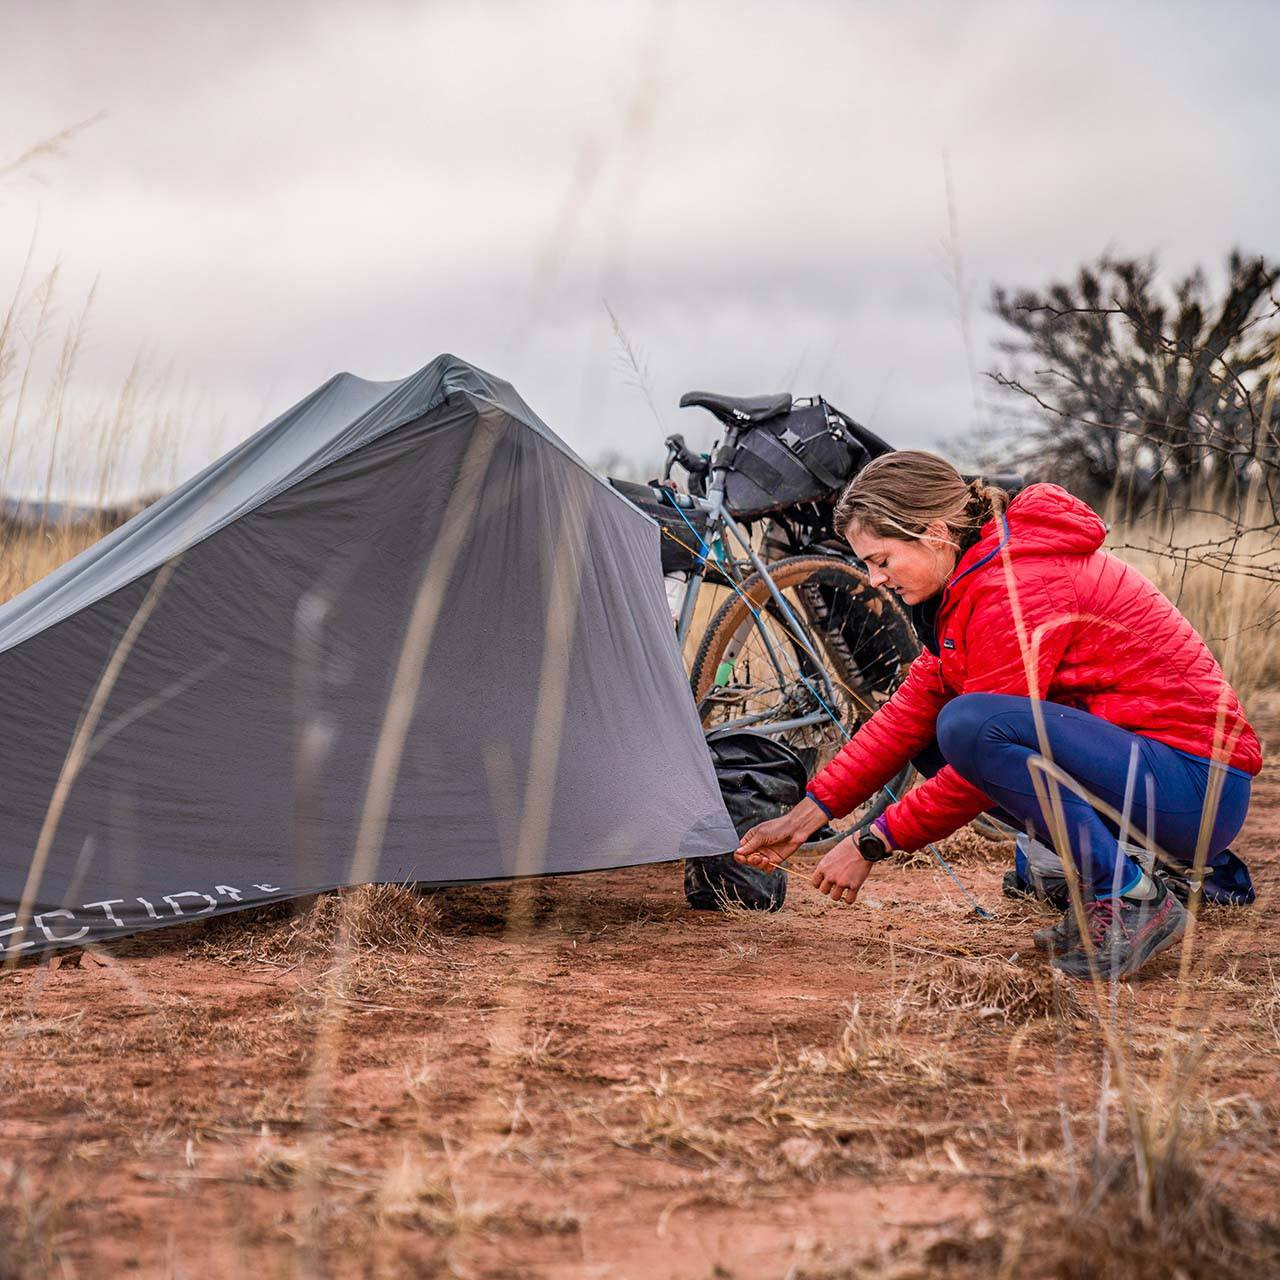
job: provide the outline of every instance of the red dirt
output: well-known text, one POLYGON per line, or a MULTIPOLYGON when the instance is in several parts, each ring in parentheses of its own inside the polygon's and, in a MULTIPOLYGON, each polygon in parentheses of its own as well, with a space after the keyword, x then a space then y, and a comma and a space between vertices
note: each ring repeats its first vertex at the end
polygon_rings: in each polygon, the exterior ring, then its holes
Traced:
MULTIPOLYGON (((848 1262, 911 1249, 963 1226, 980 1236, 1012 1195, 1030 1194, 1068 1164, 1061 1114, 1068 1112, 1076 1146, 1092 1141, 1103 1044, 1087 987, 1077 1016, 1024 1023, 900 1004, 911 975, 946 956, 1017 957, 1018 971, 1047 977, 1028 943, 1035 911, 999 897, 1000 861, 959 872, 998 919, 977 921, 940 871, 882 867, 858 908, 832 907, 797 877, 780 915, 701 915, 686 910, 674 866, 441 893, 440 949, 384 959, 375 985, 325 1018, 315 962, 271 964, 200 957, 201 933, 183 929, 123 945, 107 967, 25 968, 0 980, 1 1178, 12 1244, 0 1244, 0 1275, 341 1276, 738 1277, 849 1274, 848 1262), (823 1070, 814 1054, 831 1054, 855 1000, 874 1043, 853 1070, 823 1070)), ((1172 956, 1118 990, 1120 1032, 1134 1076, 1157 1083, 1166 1046, 1202 1026, 1212 1053, 1195 1078, 1192 1107, 1218 1193, 1254 1213, 1274 1212, 1277 1068, 1280 1064, 1280 968, 1280 775, 1262 776, 1239 848, 1254 868, 1261 904, 1255 911, 1206 911, 1190 982, 1180 989, 1172 956)), ((1280 699, 1267 700, 1258 718, 1274 743, 1280 734, 1280 699)))

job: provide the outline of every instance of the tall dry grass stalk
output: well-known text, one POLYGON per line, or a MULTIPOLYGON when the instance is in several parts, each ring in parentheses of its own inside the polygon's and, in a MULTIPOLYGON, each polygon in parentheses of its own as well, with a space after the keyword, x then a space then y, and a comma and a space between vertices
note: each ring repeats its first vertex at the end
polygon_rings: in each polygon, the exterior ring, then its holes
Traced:
POLYGON ((137 509, 141 498, 169 490, 179 482, 184 461, 202 465, 209 458, 195 455, 190 445, 198 441, 216 442, 223 434, 221 419, 208 415, 183 387, 175 390, 167 373, 151 373, 135 359, 115 392, 92 389, 80 364, 90 335, 96 283, 69 317, 63 320, 59 264, 33 279, 34 242, 0 317, 0 503, 0 552, 6 553, 27 527, 57 535, 69 508, 109 511, 108 526, 137 509))
POLYGON ((1280 684, 1280 537, 1261 528, 1238 534, 1235 518, 1204 508, 1193 511, 1160 510, 1136 515, 1121 513, 1112 530, 1111 542, 1120 556, 1146 574, 1179 608, 1210 645, 1232 684, 1246 702, 1255 691, 1280 684), (1187 554, 1208 545, 1220 549, 1215 557, 1187 554))

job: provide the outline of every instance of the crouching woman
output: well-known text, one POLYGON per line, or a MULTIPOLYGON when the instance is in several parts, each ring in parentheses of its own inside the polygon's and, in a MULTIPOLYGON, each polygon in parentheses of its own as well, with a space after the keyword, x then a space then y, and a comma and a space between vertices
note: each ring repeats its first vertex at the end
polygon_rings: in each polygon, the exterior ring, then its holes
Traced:
POLYGON ((1070 858, 1079 874, 1087 945, 1072 909, 1037 941, 1054 949, 1053 963, 1070 975, 1129 974, 1178 939, 1187 914, 1161 875, 1130 855, 1143 845, 1157 859, 1148 865, 1202 871, 1225 858, 1247 875, 1226 848, 1242 826, 1262 754, 1236 695, 1204 641, 1171 602, 1140 572, 1102 550, 1105 527, 1088 506, 1053 484, 1033 484, 1009 502, 1003 491, 967 481, 949 464, 928 452, 902 451, 872 461, 851 483, 836 506, 836 527, 866 566, 873 585, 889 587, 914 611, 925 646, 898 690, 811 782, 806 798, 790 812, 745 833, 738 858, 761 868, 775 867, 826 821, 849 814, 912 761, 934 760, 933 775, 891 805, 867 832, 836 845, 817 866, 812 883, 835 900, 852 903, 875 864, 893 850, 919 849, 988 811, 1070 858))

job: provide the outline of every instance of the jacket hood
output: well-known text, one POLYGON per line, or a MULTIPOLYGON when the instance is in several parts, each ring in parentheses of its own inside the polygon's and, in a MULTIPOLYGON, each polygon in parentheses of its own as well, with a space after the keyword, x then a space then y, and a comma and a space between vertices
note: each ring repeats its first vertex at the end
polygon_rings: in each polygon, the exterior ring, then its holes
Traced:
POLYGON ((1004 522, 993 520, 984 525, 978 542, 965 553, 952 580, 990 558, 1001 547, 1006 525, 1008 530, 1007 551, 1012 556, 1039 554, 1088 554, 1098 549, 1105 540, 1106 528, 1102 521, 1086 503, 1054 484, 1038 483, 1028 487, 1012 499, 1007 509, 1004 522))

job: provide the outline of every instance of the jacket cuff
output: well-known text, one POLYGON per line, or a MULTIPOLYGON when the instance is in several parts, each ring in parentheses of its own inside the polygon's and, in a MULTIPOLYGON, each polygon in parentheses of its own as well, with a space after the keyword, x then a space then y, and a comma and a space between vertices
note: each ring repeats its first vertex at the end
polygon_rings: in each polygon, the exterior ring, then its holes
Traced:
POLYGON ((820 808, 829 820, 836 816, 828 806, 819 799, 812 790, 808 790, 804 795, 820 808))
POLYGON ((892 830, 886 809, 872 824, 880 833, 891 850, 897 850, 899 846, 892 830))

